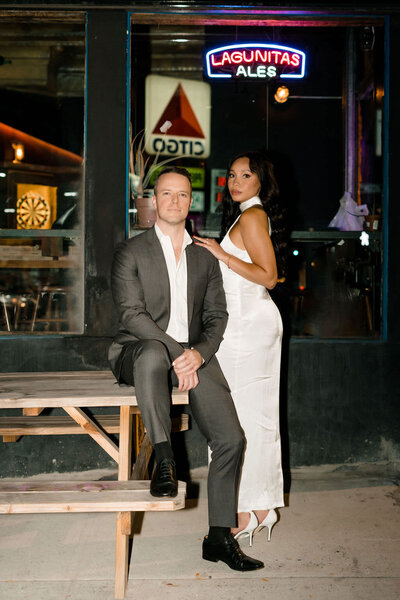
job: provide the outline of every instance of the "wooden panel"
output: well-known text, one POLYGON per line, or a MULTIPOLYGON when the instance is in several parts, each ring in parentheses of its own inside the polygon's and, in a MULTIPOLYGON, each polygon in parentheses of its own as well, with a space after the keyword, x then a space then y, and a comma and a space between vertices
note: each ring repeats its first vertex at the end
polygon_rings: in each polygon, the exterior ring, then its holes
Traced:
MULTIPOLYGON (((122 406, 137 405, 134 388, 129 386, 121 386, 117 385, 114 377, 110 371, 80 371, 76 372, 24 373, 0 374, 0 408, 50 407, 76 406, 80 407, 99 406, 122 406)), ((172 404, 188 404, 188 392, 179 392, 175 387, 172 393, 172 404)))
MULTIPOLYGON (((320 14, 312 14, 304 17, 297 14, 282 17, 281 10, 274 16, 269 8, 258 10, 256 16, 246 9, 235 9, 235 14, 230 15, 223 11, 223 15, 219 14, 200 14, 203 8, 190 6, 190 14, 174 14, 160 15, 155 11, 151 13, 132 13, 132 22, 140 24, 183 26, 193 25, 202 26, 214 26, 289 27, 336 27, 343 26, 343 18, 320 14)), ((372 15, 358 16, 350 15, 344 20, 347 26, 383 25, 383 17, 372 15)))
POLYGON ((179 482, 178 497, 154 498, 149 491, 149 481, 131 481, 127 482, 111 481, 77 482, 49 482, 41 481, 28 483, 21 481, 17 482, 0 484, 0 514, 57 513, 74 512, 106 512, 157 511, 178 510, 184 508, 186 486, 185 482, 179 482))
MULTIPOLYGON (((0 417, 0 435, 7 436, 36 435, 75 435, 86 434, 85 430, 69 417, 65 416, 51 416, 31 417, 20 416, 12 417, 0 417)), ((119 424, 120 418, 118 414, 114 415, 94 415, 93 420, 107 433, 118 434, 120 428, 119 424)), ((178 417, 172 417, 172 431, 176 432, 185 431, 189 428, 189 415, 183 414, 178 417)))
MULTIPOLYGON (((258 7, 255 12, 245 8, 234 6, 231 11, 227 9, 214 13, 209 9, 194 5, 190 5, 186 9, 178 8, 179 13, 171 9, 165 15, 159 12, 164 9, 154 2, 153 13, 143 12, 130 3, 129 7, 132 11, 132 17, 133 23, 163 25, 200 25, 269 26, 273 27, 286 26, 343 26, 343 18, 347 24, 355 26, 373 24, 382 25, 384 17, 377 15, 368 14, 356 16, 353 9, 341 8, 341 17, 332 16, 318 9, 308 10, 308 15, 303 15, 296 12, 291 15, 283 15, 281 10, 275 11, 268 7, 258 7)), ((84 22, 85 13, 72 11, 55 10, 51 12, 40 10, 30 9, 26 11, 20 8, 16 9, 10 4, 11 8, 0 9, 0 14, 3 19, 12 20, 13 25, 19 21, 38 22, 42 23, 44 18, 53 22, 84 22)), ((88 6, 89 11, 97 8, 88 6)))
POLYGON ((23 411, 23 415, 26 416, 39 416, 43 410, 43 408, 24 408, 23 411))
MULTIPOLYGON (((20 46, 15 40, 12 44, 12 60, 4 64, 0 72, 0 82, 3 86, 15 84, 19 85, 24 81, 38 85, 46 85, 47 81, 47 73, 50 56, 50 48, 48 44, 41 47, 35 47, 32 43, 27 46, 20 46)), ((0 54, 6 57, 10 55, 10 42, 7 44, 0 44, 0 54)))
POLYGON ((180 415, 172 418, 172 432, 178 432, 187 431, 189 428, 189 415, 187 414, 182 414, 180 415))
POLYGON ((33 10, 25 11, 20 9, 14 10, 6 9, 2 8, 0 11, 0 15, 6 24, 11 20, 14 28, 19 23, 27 23, 38 22, 42 24, 44 20, 53 23, 59 22, 63 24, 76 22, 84 24, 85 22, 85 12, 65 11, 61 11, 59 10, 50 12, 41 10, 33 10))
POLYGON ((0 268, 11 269, 58 269, 63 268, 67 269, 72 268, 78 268, 80 265, 75 261, 66 259, 62 259, 55 261, 51 259, 44 259, 30 260, 6 260, 8 261, 0 260, 0 268))

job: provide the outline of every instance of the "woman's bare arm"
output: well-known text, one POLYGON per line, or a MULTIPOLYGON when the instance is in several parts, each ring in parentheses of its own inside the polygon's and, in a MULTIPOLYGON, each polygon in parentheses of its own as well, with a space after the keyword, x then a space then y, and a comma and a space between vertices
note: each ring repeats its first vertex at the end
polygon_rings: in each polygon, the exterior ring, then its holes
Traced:
POLYGON ((269 235, 269 225, 267 216, 264 211, 255 207, 247 210, 242 214, 238 222, 240 237, 244 247, 250 256, 252 263, 248 263, 226 252, 215 240, 196 238, 196 242, 202 245, 210 251, 217 258, 225 263, 232 270, 246 279, 270 289, 274 288, 277 282, 277 269, 275 255, 270 236, 269 235))

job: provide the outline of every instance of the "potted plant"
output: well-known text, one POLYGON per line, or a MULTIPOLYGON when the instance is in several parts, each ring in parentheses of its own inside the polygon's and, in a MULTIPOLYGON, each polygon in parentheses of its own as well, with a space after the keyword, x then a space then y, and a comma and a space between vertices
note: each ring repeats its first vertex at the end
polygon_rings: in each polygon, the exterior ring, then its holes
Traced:
MULTIPOLYGON (((153 189, 148 187, 152 175, 155 170, 174 160, 181 158, 180 156, 175 156, 164 160, 158 163, 159 153, 158 151, 150 165, 151 156, 145 156, 144 144, 145 146, 145 131, 141 130, 132 140, 132 134, 129 135, 131 139, 129 160, 130 170, 129 176, 130 188, 130 193, 133 200, 136 211, 136 225, 140 228, 148 228, 152 227, 156 219, 156 211, 152 203, 153 189)), ((164 136, 173 123, 166 121, 159 129, 164 136)))

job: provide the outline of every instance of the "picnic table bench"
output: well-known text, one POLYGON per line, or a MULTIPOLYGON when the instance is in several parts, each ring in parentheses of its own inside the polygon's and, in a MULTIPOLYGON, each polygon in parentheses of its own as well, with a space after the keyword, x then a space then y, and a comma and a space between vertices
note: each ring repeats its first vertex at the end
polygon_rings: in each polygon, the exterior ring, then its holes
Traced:
MULTIPOLYGON (((0 482, 0 514, 87 512, 117 512, 115 572, 115 599, 121 599, 125 597, 128 576, 129 538, 132 533, 134 512, 143 511, 169 511, 183 509, 185 504, 186 483, 179 482, 177 497, 154 498, 150 493, 147 469, 152 450, 148 437, 142 426, 134 387, 119 387, 110 371, 77 371, 71 372, 32 373, 0 373, 0 409, 23 408, 22 416, 0 417, 0 434, 5 442, 14 442, 22 435, 80 434, 87 433, 118 463, 118 481, 38 481, 0 482), (101 407, 119 407, 119 415, 102 415, 89 417, 81 408, 101 407), (44 408, 62 408, 68 416, 40 415, 44 408), (133 419, 135 423, 136 460, 132 469, 132 451, 133 419), (108 433, 119 433, 119 445, 109 437, 108 433)), ((188 394, 173 388, 172 395, 172 405, 188 404, 188 394)), ((187 415, 182 415, 183 419, 175 425, 175 429, 183 430, 188 428, 187 415)))

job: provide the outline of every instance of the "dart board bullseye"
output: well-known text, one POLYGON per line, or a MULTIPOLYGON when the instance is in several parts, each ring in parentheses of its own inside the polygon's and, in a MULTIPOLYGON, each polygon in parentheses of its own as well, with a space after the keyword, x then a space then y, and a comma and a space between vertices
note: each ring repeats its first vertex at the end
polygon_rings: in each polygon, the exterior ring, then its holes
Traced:
POLYGON ((29 229, 37 229, 46 228, 49 220, 51 211, 50 206, 46 199, 38 193, 32 191, 23 195, 17 202, 17 221, 20 228, 29 229))

